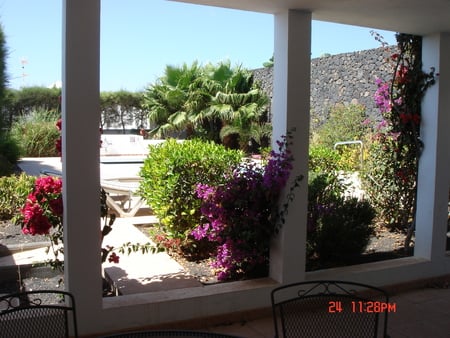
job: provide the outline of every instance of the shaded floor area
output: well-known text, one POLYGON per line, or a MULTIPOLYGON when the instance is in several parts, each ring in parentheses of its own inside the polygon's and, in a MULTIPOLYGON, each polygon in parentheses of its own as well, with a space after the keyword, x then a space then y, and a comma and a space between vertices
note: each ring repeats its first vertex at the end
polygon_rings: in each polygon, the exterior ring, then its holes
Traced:
MULTIPOLYGON (((442 281, 435 283, 428 283, 424 286, 411 290, 403 292, 397 291, 391 295, 390 303, 396 303, 396 312, 389 313, 388 322, 388 333, 391 338, 425 338, 429 337, 438 338, 450 338, 450 278, 446 281, 442 281)), ((249 338, 274 338, 273 320, 269 309, 260 319, 236 321, 214 326, 204 325, 204 327, 199 327, 200 330, 229 334, 249 338)))

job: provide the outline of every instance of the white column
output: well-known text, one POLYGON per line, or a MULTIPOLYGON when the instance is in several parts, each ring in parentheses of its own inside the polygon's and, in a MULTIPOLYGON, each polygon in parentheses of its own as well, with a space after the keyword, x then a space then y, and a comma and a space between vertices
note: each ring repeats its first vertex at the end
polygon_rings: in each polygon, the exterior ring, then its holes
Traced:
POLYGON ((418 203, 415 248, 415 256, 435 260, 442 258, 445 254, 447 223, 447 210, 450 176, 450 156, 449 152, 450 146, 450 70, 450 34, 434 34, 423 38, 423 68, 425 72, 429 72, 431 67, 435 67, 439 74, 436 84, 428 89, 422 105, 423 120, 421 127, 421 134, 424 145, 424 150, 420 159, 418 183, 418 203))
POLYGON ((311 13, 297 10, 290 10, 275 15, 274 77, 273 88, 273 148, 277 149, 275 142, 288 131, 295 128, 292 150, 295 160, 294 168, 291 177, 300 174, 305 175, 300 188, 295 191, 295 201, 290 205, 288 217, 285 224, 273 243, 271 253, 271 265, 270 276, 281 283, 288 283, 304 279, 305 273, 306 216, 307 208, 307 186, 310 110, 310 76, 311 54, 311 13))
POLYGON ((99 54, 100 46, 100 0, 63 0, 63 79, 62 102, 63 128, 63 189, 64 211, 65 267, 65 281, 66 289, 74 294, 76 298, 80 333, 86 332, 86 326, 95 324, 95 319, 102 305, 100 248, 99 169, 99 54))

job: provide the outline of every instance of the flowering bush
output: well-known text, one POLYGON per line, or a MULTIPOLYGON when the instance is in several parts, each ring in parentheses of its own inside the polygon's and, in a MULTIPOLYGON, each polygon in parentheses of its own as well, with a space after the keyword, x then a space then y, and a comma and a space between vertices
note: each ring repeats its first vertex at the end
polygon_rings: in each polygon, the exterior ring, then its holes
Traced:
POLYGON ((225 175, 230 172, 233 167, 242 161, 243 154, 239 151, 227 149, 221 145, 196 139, 179 142, 174 139, 168 139, 162 144, 151 146, 148 156, 141 169, 140 175, 142 179, 140 186, 140 192, 159 220, 154 238, 157 242, 169 249, 177 247, 177 252, 190 259, 201 259, 210 254, 210 244, 206 241, 195 241, 189 234, 201 221, 202 216, 200 210, 201 201, 196 196, 195 189, 198 181, 212 186, 222 184, 225 180, 225 175))
POLYGON ((39 235, 49 234, 51 228, 60 229, 62 224, 62 214, 63 210, 61 193, 62 189, 62 184, 61 179, 49 176, 36 179, 33 192, 28 195, 27 200, 23 209, 23 225, 22 230, 24 234, 39 235))
POLYGON ((405 34, 397 34, 398 50, 390 56, 389 61, 392 65, 394 75, 390 81, 376 80, 378 88, 374 96, 375 101, 381 113, 382 120, 375 123, 373 127, 373 134, 370 146, 370 152, 371 156, 366 163, 367 169, 365 177, 366 191, 382 216, 386 223, 395 228, 404 229, 414 221, 417 179, 417 175, 420 155, 423 145, 420 139, 421 103, 427 88, 433 84, 435 80, 434 68, 428 73, 422 72, 421 53, 421 37, 405 34))
MULTIPOLYGON (((55 258, 47 261, 48 264, 54 268, 64 269, 63 261, 59 259, 59 255, 64 253, 63 218, 62 179, 58 177, 44 176, 36 179, 32 192, 28 196, 24 206, 21 211, 21 215, 18 216, 17 221, 22 227, 23 234, 38 235, 46 235, 50 240, 51 248, 55 258)), ((110 262, 119 263, 119 257, 115 251, 122 253, 128 252, 128 253, 140 251, 143 253, 160 251, 159 247, 154 247, 152 243, 140 244, 132 244, 128 242, 117 248, 111 246, 107 246, 101 249, 101 259, 102 263, 107 260, 110 262)), ((115 220, 115 214, 109 214, 109 209, 106 203, 106 192, 100 188, 100 213, 101 217, 104 221, 101 231, 101 240, 111 232, 113 224, 115 220)), ((61 137, 56 143, 57 150, 61 155, 61 137)), ((58 130, 61 131, 61 120, 58 120, 57 125, 58 130)))
POLYGON ((59 245, 63 240, 63 223, 62 182, 60 178, 48 176, 37 178, 32 191, 28 196, 18 220, 21 224, 23 233, 33 235, 46 235, 49 237, 52 250, 55 258, 47 262, 53 267, 62 268, 63 263, 59 258, 59 254, 63 255, 63 247, 59 245))
MULTIPOLYGON (((278 230, 284 220, 288 203, 284 204, 282 210, 278 211, 278 201, 281 193, 286 185, 292 169, 293 158, 288 148, 289 135, 278 142, 279 152, 272 151, 266 165, 262 166, 251 162, 238 165, 223 185, 214 186, 202 184, 197 185, 197 196, 202 200, 201 211, 206 222, 195 228, 191 233, 197 240, 206 239, 217 244, 216 255, 212 266, 217 270, 218 280, 227 280, 262 276, 267 274, 269 258, 270 239, 278 230)), ((289 201, 293 200, 292 189, 298 186, 302 177, 298 176, 295 180, 288 197, 289 201)))

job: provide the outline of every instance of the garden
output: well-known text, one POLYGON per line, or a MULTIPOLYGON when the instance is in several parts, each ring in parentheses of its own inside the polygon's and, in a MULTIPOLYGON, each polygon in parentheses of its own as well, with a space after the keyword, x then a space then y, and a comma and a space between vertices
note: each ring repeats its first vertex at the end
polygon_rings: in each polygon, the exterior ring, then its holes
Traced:
MULTIPOLYGON (((137 252, 145 253, 165 250, 174 257, 197 264, 207 264, 219 281, 231 281, 268 276, 270 256, 270 242, 284 225, 284 217, 295 204, 295 193, 299 185, 308 185, 307 246, 307 267, 309 271, 339 266, 358 264, 412 255, 414 248, 414 225, 417 173, 421 147, 420 136, 420 104, 426 89, 434 83, 435 72, 424 73, 421 68, 421 39, 415 36, 398 34, 398 51, 387 60, 392 67, 392 79, 376 79, 378 90, 373 94, 380 111, 377 117, 368 117, 363 106, 355 104, 335 105, 321 122, 311 127, 308 175, 292 171, 294 159, 289 151, 296 141, 290 129, 280 140, 271 141, 271 131, 269 99, 253 79, 251 72, 241 67, 231 67, 229 63, 198 65, 167 66, 164 75, 142 93, 102 93, 101 129, 114 118, 125 128, 125 121, 137 121, 136 129, 141 128, 147 117, 152 127, 144 133, 148 138, 165 138, 165 142, 151 147, 141 169, 139 193, 160 221, 148 230, 148 235, 154 244, 134 245, 129 242, 118 248, 104 247, 98 255, 102 261, 118 262, 121 255, 137 252), (360 148, 348 142, 348 146, 336 148, 336 144, 343 141, 357 141, 365 146, 360 148)), ((45 236, 57 257, 51 263, 56 269, 63 266, 57 255, 62 252, 62 216, 61 179, 53 177, 32 177, 20 172, 16 164, 21 157, 56 156, 61 149, 59 91, 55 89, 25 88, 19 91, 7 90, 3 101, 2 132, 0 136, 0 230, 15 227, 27 236, 45 236)), ((115 217, 106 206, 104 192, 99 191, 102 219, 102 238, 112 231, 115 217)), ((7 231, 1 231, 2 246, 6 241, 7 231)))

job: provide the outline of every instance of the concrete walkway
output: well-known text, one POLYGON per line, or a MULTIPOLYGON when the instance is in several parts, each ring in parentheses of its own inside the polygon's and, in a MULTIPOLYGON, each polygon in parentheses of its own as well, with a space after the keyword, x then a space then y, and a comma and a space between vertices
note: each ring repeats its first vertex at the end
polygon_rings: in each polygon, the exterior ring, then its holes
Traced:
MULTIPOLYGON (((117 253, 120 258, 118 264, 107 262, 103 263, 103 268, 105 273, 105 277, 111 282, 119 293, 124 295, 174 289, 198 287, 203 287, 203 284, 194 277, 190 275, 174 260, 165 252, 153 253, 146 253, 136 252, 129 254, 123 254, 117 253)), ((130 218, 117 218, 113 225, 113 230, 105 238, 101 247, 111 246, 115 248, 119 248, 126 243, 137 244, 144 244, 149 243, 155 245, 149 241, 149 238, 133 225, 135 224, 151 224, 157 221, 154 216, 142 216, 130 218)), ((46 247, 28 250, 25 248, 21 251, 19 250, 11 255, 0 257, 0 268, 19 266, 28 266, 45 262, 47 260, 52 259, 51 250, 48 254, 46 247)))
MULTIPOLYGON (((165 252, 153 253, 146 253, 137 252, 129 254, 119 254, 120 259, 118 264, 106 262, 102 264, 106 274, 121 294, 130 294, 175 289, 197 287, 201 287, 204 285, 195 278, 186 273, 182 267, 165 252)), ((144 217, 124 218, 117 218, 113 226, 113 230, 104 239, 103 247, 109 245, 117 248, 125 244, 124 241, 134 244, 144 244, 149 243, 149 238, 132 224, 150 224, 155 222, 155 217, 144 217)))
MULTIPOLYGON (((143 254, 140 252, 128 254, 120 254, 119 264, 106 262, 103 265, 106 276, 115 286, 121 294, 129 294, 164 290, 191 287, 200 287, 204 285, 193 277, 187 274, 182 267, 165 252, 143 254)), ((139 217, 116 218, 111 232, 104 238, 103 247, 107 245, 118 248, 127 243, 136 244, 146 244, 150 239, 133 225, 138 224, 150 224, 158 222, 156 217, 151 215, 144 209, 139 217)), ((29 250, 17 251, 12 255, 0 257, 0 266, 9 266, 35 264, 43 262, 51 258, 44 248, 29 250)), ((30 175, 40 176, 44 170, 61 174, 62 169, 60 158, 24 158, 19 163, 19 167, 25 172, 30 175)), ((102 178, 137 176, 142 163, 119 163, 109 162, 100 164, 102 178)))

